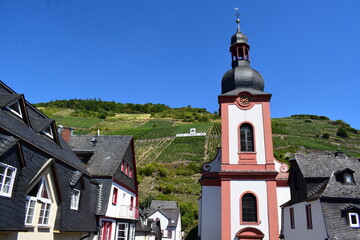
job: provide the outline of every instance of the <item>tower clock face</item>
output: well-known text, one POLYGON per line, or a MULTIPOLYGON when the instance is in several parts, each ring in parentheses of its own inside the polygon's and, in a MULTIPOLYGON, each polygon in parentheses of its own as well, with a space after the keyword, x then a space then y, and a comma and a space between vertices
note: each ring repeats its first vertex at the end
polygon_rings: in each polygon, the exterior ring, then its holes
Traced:
POLYGON ((239 99, 239 104, 242 106, 246 106, 250 105, 251 101, 251 99, 247 96, 240 96, 239 99))

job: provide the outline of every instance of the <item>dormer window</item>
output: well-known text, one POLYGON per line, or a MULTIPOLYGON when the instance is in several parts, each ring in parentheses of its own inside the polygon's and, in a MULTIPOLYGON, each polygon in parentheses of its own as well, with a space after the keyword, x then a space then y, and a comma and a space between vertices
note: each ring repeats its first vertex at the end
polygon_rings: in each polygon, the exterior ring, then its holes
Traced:
POLYGON ((341 182, 339 183, 350 185, 355 183, 353 175, 354 171, 348 168, 345 168, 347 169, 336 171, 335 173, 336 181, 341 182))
POLYGON ((18 116, 18 117, 23 118, 21 109, 19 101, 15 101, 17 102, 14 102, 11 104, 7 106, 7 110, 8 109, 13 113, 18 116))
POLYGON ((51 130, 51 125, 49 126, 42 131, 44 134, 52 139, 54 138, 52 128, 51 130))
POLYGON ((348 213, 350 227, 355 228, 359 228, 360 226, 359 222, 359 218, 358 213, 353 213, 349 212, 349 215, 348 213))

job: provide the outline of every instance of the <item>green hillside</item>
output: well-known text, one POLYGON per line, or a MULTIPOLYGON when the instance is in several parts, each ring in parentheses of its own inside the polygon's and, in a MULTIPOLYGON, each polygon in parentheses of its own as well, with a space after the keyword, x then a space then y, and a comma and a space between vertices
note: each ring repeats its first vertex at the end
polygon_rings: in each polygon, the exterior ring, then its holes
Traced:
MULTIPOLYGON (((101 135, 133 135, 135 139, 135 147, 139 185, 140 206, 144 208, 152 199, 165 200, 174 200, 180 203, 182 214, 182 226, 187 234, 197 223, 197 201, 200 196, 201 187, 198 181, 203 163, 212 160, 215 156, 220 143, 221 128, 219 118, 203 109, 193 109, 189 107, 178 109, 167 109, 153 113, 113 113, 105 117, 94 111, 88 116, 79 113, 76 109, 62 108, 51 106, 38 106, 38 108, 51 118, 55 119, 57 124, 75 128, 74 134, 95 134, 99 128, 101 135), (205 132, 207 137, 176 137, 176 133, 189 133, 190 128, 196 128, 196 132, 205 132)), ((296 151, 313 151, 324 150, 333 152, 340 149, 350 156, 360 157, 360 131, 352 128, 341 120, 331 121, 327 117, 310 115, 295 115, 290 117, 272 119, 274 154, 277 159, 286 162, 296 151)), ((188 239, 192 239, 189 234, 188 239)))

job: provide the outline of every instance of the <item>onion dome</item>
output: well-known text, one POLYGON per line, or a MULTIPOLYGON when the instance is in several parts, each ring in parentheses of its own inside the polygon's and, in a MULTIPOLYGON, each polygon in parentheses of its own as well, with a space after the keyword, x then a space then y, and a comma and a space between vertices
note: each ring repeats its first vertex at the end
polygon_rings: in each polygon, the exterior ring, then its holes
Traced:
POLYGON ((222 79, 222 94, 231 95, 235 95, 241 91, 248 91, 254 93, 260 93, 257 91, 263 92, 264 88, 264 82, 263 78, 260 73, 250 67, 250 58, 249 53, 250 47, 248 44, 248 40, 247 36, 240 31, 240 21, 241 20, 237 19, 237 31, 231 38, 231 43, 230 50, 232 57, 232 69, 225 73, 222 79))

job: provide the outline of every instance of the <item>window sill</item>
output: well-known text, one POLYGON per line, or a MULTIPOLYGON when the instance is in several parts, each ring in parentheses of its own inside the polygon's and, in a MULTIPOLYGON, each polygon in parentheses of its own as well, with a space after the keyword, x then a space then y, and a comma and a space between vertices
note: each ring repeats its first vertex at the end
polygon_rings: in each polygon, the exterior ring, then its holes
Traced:
POLYGON ((33 229, 37 226, 32 225, 25 225, 25 228, 33 229))
POLYGON ((52 227, 48 226, 45 226, 41 225, 39 226, 38 224, 38 228, 45 229, 50 229, 52 227))

